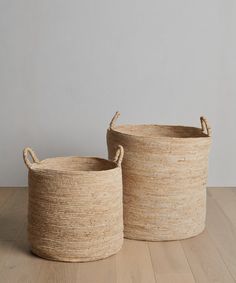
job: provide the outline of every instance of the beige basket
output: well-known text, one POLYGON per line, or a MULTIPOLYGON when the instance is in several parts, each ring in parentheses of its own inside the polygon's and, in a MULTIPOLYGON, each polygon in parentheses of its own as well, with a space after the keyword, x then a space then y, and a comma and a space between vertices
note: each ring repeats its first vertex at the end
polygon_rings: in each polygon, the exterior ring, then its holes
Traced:
POLYGON ((200 117, 202 128, 187 127, 181 126, 147 125, 123 125, 115 126, 114 123, 120 113, 117 112, 111 121, 110 126, 107 132, 107 140, 109 157, 113 156, 117 145, 120 144, 124 147, 125 155, 122 165, 124 199, 124 233, 126 238, 155 241, 164 240, 173 240, 182 239, 194 236, 202 232, 205 226, 206 206, 206 186, 208 170, 208 158, 211 141, 211 130, 205 118, 200 117))
POLYGON ((69 261, 73 262, 98 260, 114 254, 120 250, 123 242, 123 216, 122 193, 122 183, 121 164, 123 156, 123 148, 119 145, 114 161, 110 161, 98 158, 86 157, 65 157, 51 158, 39 161, 34 152, 29 148, 24 149, 23 155, 25 163, 29 170, 28 180, 29 186, 28 227, 28 236, 32 252, 44 258, 61 261, 69 261), (33 164, 28 160, 28 153, 32 156, 33 164))

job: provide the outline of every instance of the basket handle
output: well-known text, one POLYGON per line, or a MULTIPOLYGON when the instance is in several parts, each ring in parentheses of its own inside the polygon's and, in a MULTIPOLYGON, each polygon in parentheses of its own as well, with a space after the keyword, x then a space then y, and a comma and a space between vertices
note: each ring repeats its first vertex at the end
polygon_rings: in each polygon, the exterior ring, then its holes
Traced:
POLYGON ((38 163, 40 162, 35 153, 31 148, 27 147, 23 150, 23 156, 24 162, 28 169, 30 169, 31 168, 33 164, 34 163, 38 163), (33 161, 33 163, 28 159, 28 154, 30 155, 33 161))
POLYGON ((203 116, 201 116, 200 119, 201 124, 202 132, 205 133, 210 137, 212 133, 211 128, 208 123, 207 119, 203 116))
POLYGON ((116 121, 120 115, 121 114, 117 111, 114 115, 109 125, 109 130, 112 129, 116 121))
POLYGON ((119 145, 118 144, 118 148, 117 150, 114 158, 113 160, 120 168, 123 158, 124 154, 124 150, 123 146, 119 145))

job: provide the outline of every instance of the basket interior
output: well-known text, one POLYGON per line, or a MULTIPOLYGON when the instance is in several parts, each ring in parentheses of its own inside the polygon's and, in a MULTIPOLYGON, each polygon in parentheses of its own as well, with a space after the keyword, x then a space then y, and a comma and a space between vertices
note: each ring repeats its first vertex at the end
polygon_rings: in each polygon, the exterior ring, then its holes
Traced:
POLYGON ((34 163, 32 169, 42 169, 47 170, 66 171, 73 172, 80 171, 102 171, 112 169, 117 167, 117 165, 113 162, 103 159, 99 158, 87 157, 58 157, 56 158, 50 158, 43 160, 39 163, 34 163))
POLYGON ((191 138, 204 137, 208 137, 208 135, 202 132, 200 128, 181 126, 158 125, 157 125, 119 125, 114 128, 115 131, 125 134, 142 137, 161 137, 182 138, 191 138))

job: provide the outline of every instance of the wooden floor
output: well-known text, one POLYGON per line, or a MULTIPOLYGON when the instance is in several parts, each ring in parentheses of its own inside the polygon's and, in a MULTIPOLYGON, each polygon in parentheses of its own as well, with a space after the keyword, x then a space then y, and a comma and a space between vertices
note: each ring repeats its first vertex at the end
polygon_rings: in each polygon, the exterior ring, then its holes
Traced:
POLYGON ((0 283, 13 283, 17 282, 24 283, 30 282, 34 283, 41 282, 46 283, 54 282, 58 283, 63 282, 70 283, 74 282, 89 283, 150 283, 159 282, 184 283, 199 282, 203 283, 220 282, 236 282, 236 188, 214 188, 208 189, 208 197, 207 228, 201 235, 187 240, 167 242, 149 242, 125 240, 122 250, 115 256, 99 261, 87 263, 68 263, 52 262, 36 257, 29 252, 26 236, 27 194, 27 190, 22 188, 0 188, 0 283))

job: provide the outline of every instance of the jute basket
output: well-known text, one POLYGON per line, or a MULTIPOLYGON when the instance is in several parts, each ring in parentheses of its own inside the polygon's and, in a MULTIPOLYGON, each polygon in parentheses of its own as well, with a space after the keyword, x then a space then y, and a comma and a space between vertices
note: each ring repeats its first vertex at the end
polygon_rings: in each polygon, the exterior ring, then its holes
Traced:
POLYGON ((25 163, 29 170, 28 178, 29 186, 28 221, 28 237, 32 252, 41 257, 53 260, 73 262, 81 262, 102 259, 114 254, 120 250, 123 242, 123 215, 122 192, 122 181, 121 164, 123 156, 123 147, 119 146, 113 161, 98 158, 86 157, 65 157, 51 158, 39 161, 32 149, 28 148, 24 149, 23 156, 25 163), (33 163, 29 162, 28 155, 31 155, 33 163))
POLYGON ((201 128, 178 126, 154 125, 124 125, 114 126, 115 121, 119 115, 118 111, 113 118, 107 131, 107 140, 109 157, 113 156, 116 146, 120 144, 124 147, 125 155, 122 165, 123 184, 124 198, 123 196, 124 214, 124 234, 126 238, 155 241, 183 239, 194 236, 202 232, 205 226, 206 206, 206 186, 208 171, 208 158, 211 141, 211 130, 205 118, 201 117, 201 128))

